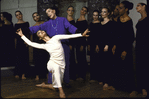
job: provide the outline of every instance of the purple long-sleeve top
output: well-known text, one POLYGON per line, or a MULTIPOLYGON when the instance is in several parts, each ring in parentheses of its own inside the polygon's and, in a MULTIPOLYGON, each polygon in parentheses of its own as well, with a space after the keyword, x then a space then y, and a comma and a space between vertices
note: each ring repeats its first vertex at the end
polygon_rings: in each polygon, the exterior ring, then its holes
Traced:
POLYGON ((68 30, 70 33, 75 34, 75 33, 77 29, 76 27, 69 23, 67 19, 63 17, 58 17, 54 20, 50 19, 49 21, 45 22, 42 24, 38 26, 34 26, 30 27, 29 28, 32 34, 36 33, 38 30, 43 30, 51 37, 58 34, 66 34, 66 30, 68 30))

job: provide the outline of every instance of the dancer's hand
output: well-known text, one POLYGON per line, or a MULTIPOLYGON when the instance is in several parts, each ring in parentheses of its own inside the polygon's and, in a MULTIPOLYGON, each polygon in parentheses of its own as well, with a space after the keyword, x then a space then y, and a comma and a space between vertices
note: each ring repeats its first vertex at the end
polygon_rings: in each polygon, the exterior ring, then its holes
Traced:
POLYGON ((99 52, 99 48, 97 44, 96 47, 95 51, 98 53, 99 52))
POLYGON ((16 33, 20 36, 22 36, 20 37, 24 36, 22 32, 21 28, 19 28, 16 33))
POLYGON ((115 53, 116 45, 114 45, 112 49, 113 56, 115 53))
POLYGON ((124 60, 126 56, 127 52, 125 51, 123 51, 121 55, 122 60, 124 60))
POLYGON ((86 34, 90 32, 87 28, 82 35, 82 36, 87 37, 88 37, 90 36, 86 34))
POLYGON ((82 52, 84 47, 81 45, 80 50, 82 52))
POLYGON ((108 51, 108 47, 110 46, 106 45, 104 48, 104 52, 108 51))

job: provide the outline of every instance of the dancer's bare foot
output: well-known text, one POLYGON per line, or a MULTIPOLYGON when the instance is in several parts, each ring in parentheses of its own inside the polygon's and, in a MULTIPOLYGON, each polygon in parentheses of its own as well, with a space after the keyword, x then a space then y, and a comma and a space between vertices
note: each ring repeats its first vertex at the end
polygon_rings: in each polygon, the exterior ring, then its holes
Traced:
POLYGON ((132 91, 130 94, 130 96, 136 96, 137 94, 137 92, 136 91, 132 91))
POLYGON ((95 80, 91 80, 88 82, 92 83, 97 82, 95 80))
POLYGON ((39 80, 39 76, 37 74, 35 79, 36 81, 39 80))
POLYGON ((45 84, 44 82, 40 84, 35 85, 38 87, 47 88, 54 90, 55 90, 55 89, 52 84, 45 84))
POLYGON ((103 82, 99 82, 100 85, 103 85, 103 82))
POLYGON ((22 80, 26 79, 26 77, 22 77, 22 80))
POLYGON ((17 75, 14 77, 17 79, 19 79, 19 76, 17 75))
POLYGON ((22 74, 22 80, 26 79, 25 74, 22 74))
POLYGON ((145 96, 146 98, 147 94, 147 91, 144 89, 142 89, 142 93, 144 97, 145 96))
POLYGON ((108 84, 106 82, 103 87, 103 90, 108 90, 108 84))
POLYGON ((40 84, 36 84, 37 87, 41 87, 45 86, 45 83, 44 82, 40 84))
POLYGON ((66 98, 65 94, 63 93, 61 93, 59 94, 60 98, 66 98))
POLYGON ((48 88, 53 89, 51 90, 55 90, 55 89, 52 84, 48 84, 48 88))
POLYGON ((114 92, 115 88, 113 86, 109 86, 108 89, 109 90, 113 90, 114 92))
POLYGON ((59 97, 62 98, 66 98, 65 94, 62 87, 59 87, 59 97))

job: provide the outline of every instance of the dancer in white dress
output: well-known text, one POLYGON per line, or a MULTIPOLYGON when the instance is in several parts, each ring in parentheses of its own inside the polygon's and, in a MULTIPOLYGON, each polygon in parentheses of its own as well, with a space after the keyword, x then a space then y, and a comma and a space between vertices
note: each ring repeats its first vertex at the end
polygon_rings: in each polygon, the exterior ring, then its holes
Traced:
POLYGON ((47 43, 43 44, 39 44, 34 42, 32 42, 27 38, 24 36, 21 29, 19 29, 16 33, 21 36, 21 37, 27 44, 31 46, 39 49, 43 49, 47 51, 48 53, 49 51, 50 57, 51 55, 50 59, 47 64, 47 68, 52 74, 52 85, 50 85, 47 87, 51 89, 58 88, 60 93, 60 98, 65 98, 65 94, 62 88, 62 82, 64 73, 65 65, 65 58, 63 48, 61 44, 61 40, 63 39, 67 39, 80 37, 84 36, 82 37, 88 37, 87 33, 89 33, 88 28, 82 35, 81 33, 77 34, 66 35, 64 34, 60 35, 56 35, 51 38, 47 35, 45 31, 39 30, 37 33, 37 37, 38 35, 39 39, 43 40, 47 43))

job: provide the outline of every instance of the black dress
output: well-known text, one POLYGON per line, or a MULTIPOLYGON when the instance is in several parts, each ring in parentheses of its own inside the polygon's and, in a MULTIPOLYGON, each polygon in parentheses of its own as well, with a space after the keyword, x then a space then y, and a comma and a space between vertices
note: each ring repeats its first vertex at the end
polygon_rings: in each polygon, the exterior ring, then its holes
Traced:
POLYGON ((13 24, 7 25, 3 24, 1 28, 1 42, 0 40, 1 44, 1 55, 0 53, 1 59, 1 66, 14 66, 15 64, 15 39, 14 41, 15 34, 13 26, 13 24))
MULTIPOLYGON (((86 37, 81 37, 83 38, 78 38, 74 39, 76 40, 76 52, 77 64, 77 68, 76 66, 77 70, 78 71, 76 71, 78 75, 78 77, 80 77, 84 79, 85 81, 86 78, 87 68, 88 70, 87 66, 88 68, 86 57, 86 46, 87 42, 86 41, 86 37), (83 50, 81 51, 80 52, 80 47, 83 46, 83 50)), ((76 25, 77 28, 79 32, 83 33, 88 27, 88 24, 86 20, 80 21, 77 20, 76 25)))
POLYGON ((133 62, 132 50, 133 46, 134 36, 133 24, 132 20, 130 20, 126 22, 122 22, 121 23, 120 18, 118 18, 118 31, 117 35, 116 52, 115 51, 116 59, 116 68, 114 72, 116 73, 115 78, 115 85, 116 89, 122 90, 124 91, 131 92, 135 90, 136 90, 135 85, 134 69, 133 62), (121 55, 124 50, 125 52, 126 50, 127 54, 124 60, 121 59, 121 55))
POLYGON ((148 90, 148 84, 149 82, 147 78, 148 78, 147 76, 149 75, 148 70, 149 63, 148 65, 149 57, 149 45, 148 47, 149 43, 148 34, 149 33, 148 28, 148 24, 147 26, 148 20, 147 16, 146 18, 141 21, 138 21, 137 25, 136 26, 137 31, 136 34, 136 67, 137 79, 138 91, 142 91, 142 89, 144 89, 148 90))
POLYGON ((89 52, 90 56, 90 70, 89 68, 90 72, 90 80, 99 80, 100 77, 96 75, 100 75, 99 69, 100 71, 99 62, 99 55, 100 57, 99 53, 98 53, 94 50, 96 49, 96 45, 98 45, 99 40, 101 36, 100 37, 100 32, 101 24, 99 23, 93 23, 91 22, 89 26, 89 31, 90 31, 88 39, 88 45, 90 45, 90 54, 89 52))
MULTIPOLYGON (((46 76, 48 73, 47 67, 47 63, 49 59, 49 57, 50 57, 48 52, 42 49, 33 48, 33 59, 35 67, 35 75, 38 75, 40 79, 41 78, 48 78, 46 76)), ((44 44, 45 42, 43 40, 39 40, 39 38, 36 33, 34 34, 33 35, 33 42, 36 42, 40 44, 44 44)))
MULTIPOLYGON (((29 48, 25 46, 27 45, 23 43, 25 42, 20 38, 20 36, 16 34, 17 43, 16 44, 16 65, 14 75, 17 75, 22 76, 22 74, 26 74, 27 72, 28 67, 29 69, 29 48)), ((29 33, 26 31, 27 30, 23 28, 28 27, 29 27, 29 23, 27 22, 19 24, 15 24, 15 31, 20 28, 22 28, 22 31, 25 36, 29 38, 29 33)))
POLYGON ((98 37, 100 36, 98 43, 99 47, 100 52, 99 50, 100 57, 99 58, 100 62, 99 60, 100 73, 99 80, 104 83, 106 83, 110 85, 111 85, 111 79, 112 75, 111 70, 114 68, 112 62, 113 55, 112 52, 113 43, 114 37, 113 39, 114 35, 113 37, 114 33, 114 27, 113 29, 114 24, 113 21, 111 21, 107 22, 107 23, 103 25, 101 24, 99 36, 98 37), (104 48, 107 44, 109 47, 108 46, 108 51, 104 52, 104 48))
MULTIPOLYGON (((70 79, 75 80, 76 78, 76 73, 77 75, 76 69, 77 71, 76 67, 75 56, 75 42, 76 44, 75 40, 76 42, 75 38, 71 38, 73 39, 69 39, 69 45, 72 46, 72 49, 70 49, 70 60, 69 58, 70 63, 69 67, 70 79)), ((69 23, 75 26, 75 22, 76 21, 73 20, 69 21, 69 23)), ((67 29, 67 34, 73 34, 71 33, 70 33, 67 29)))

